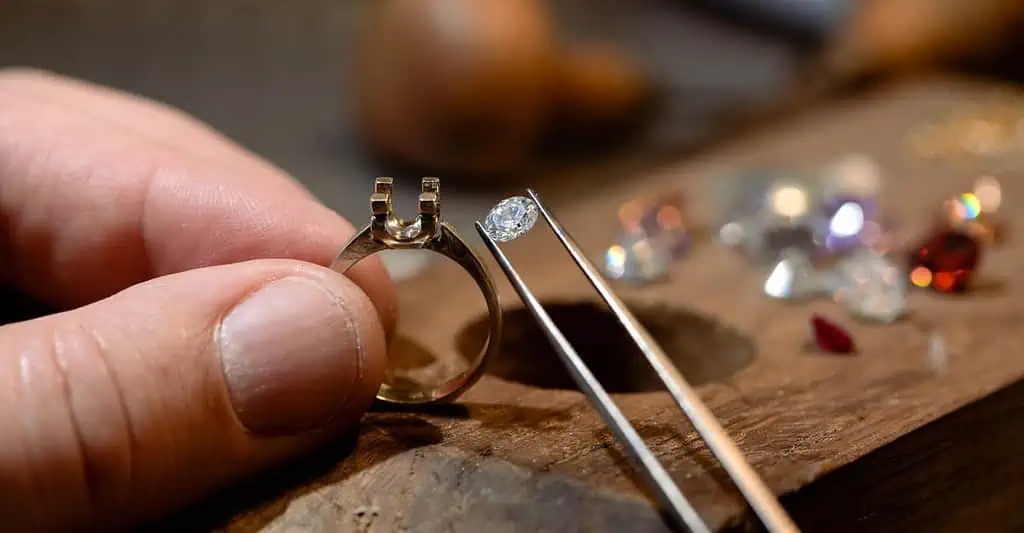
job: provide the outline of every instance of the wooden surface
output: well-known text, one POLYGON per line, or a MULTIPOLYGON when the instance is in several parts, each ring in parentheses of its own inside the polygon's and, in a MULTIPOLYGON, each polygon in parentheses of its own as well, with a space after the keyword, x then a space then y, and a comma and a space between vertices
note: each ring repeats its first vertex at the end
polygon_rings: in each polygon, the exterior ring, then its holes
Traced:
MULTIPOLYGON (((957 298, 913 292, 908 319, 890 326, 858 324, 828 301, 786 305, 760 296, 758 272, 730 252, 703 244, 676 267, 666 285, 620 290, 683 370, 773 490, 782 495, 806 531, 1015 531, 1024 525, 1024 460, 1019 453, 1024 421, 1024 362, 1021 352, 1024 287, 1012 277, 1024 269, 1024 249, 1012 242, 984 258, 985 289, 957 298), (824 312, 850 328, 861 351, 855 356, 816 355, 802 350, 809 312, 824 312), (939 331, 949 348, 948 368, 935 373, 927 358, 928 332, 939 331)), ((430 413, 374 413, 367 416, 360 439, 286 471, 285 480, 255 482, 165 524, 175 531, 196 523, 233 532, 362 531, 473 532, 666 531, 619 448, 581 394, 564 387, 551 356, 504 279, 499 282, 506 313, 505 351, 485 378, 456 405, 430 413)), ((749 164, 815 165, 852 151, 868 153, 881 161, 887 178, 883 205, 915 228, 940 201, 968 186, 983 171, 1001 177, 1010 232, 1024 223, 1024 183, 1020 179, 1024 150, 1005 157, 922 162, 910 156, 903 141, 912 130, 963 105, 1020 95, 964 82, 938 81, 897 87, 827 106, 660 173, 559 206, 557 215, 586 251, 596 258, 613 234, 615 207, 633 193, 671 185, 685 186, 702 210, 701 193, 718 172, 749 164)), ((735 490, 666 394, 652 385, 605 316, 583 276, 573 268, 548 230, 541 229, 507 247, 510 257, 616 394, 617 400, 707 520, 719 528, 744 528, 752 520, 735 490)), ((482 307, 471 283, 449 270, 406 283, 402 288, 403 332, 436 358, 453 357, 479 335, 482 307), (418 319, 411 310, 441 308, 418 319)))

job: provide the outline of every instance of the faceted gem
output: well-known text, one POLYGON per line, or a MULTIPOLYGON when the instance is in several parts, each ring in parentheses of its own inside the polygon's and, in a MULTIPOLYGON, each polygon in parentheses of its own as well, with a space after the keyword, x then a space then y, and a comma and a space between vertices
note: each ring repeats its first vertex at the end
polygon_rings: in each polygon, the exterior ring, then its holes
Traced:
POLYGON ((894 322, 906 312, 906 276, 900 267, 882 254, 867 248, 860 248, 837 264, 835 280, 834 296, 852 315, 885 323, 894 322))
POLYGON ((823 219, 820 232, 822 236, 820 240, 829 251, 836 252, 845 252, 862 246, 865 242, 879 226, 877 221, 878 211, 878 206, 876 202, 870 199, 841 196, 835 196, 826 200, 823 207, 823 219))
POLYGON ((968 288, 981 259, 982 250, 977 240, 967 233, 953 229, 943 229, 926 240, 912 252, 909 263, 909 276, 912 283, 919 287, 929 287, 937 291, 947 293, 963 292, 968 288))
POLYGON ((746 219, 762 211, 764 207, 766 196, 773 182, 788 175, 779 171, 758 169, 751 169, 731 175, 717 177, 712 183, 710 198, 715 217, 715 226, 720 227, 746 219))
POLYGON ((764 284, 763 290, 766 295, 773 298, 790 300, 803 299, 815 296, 823 290, 819 275, 806 254, 796 249, 787 249, 782 254, 779 260, 772 269, 764 284))
POLYGON ((630 283, 642 284, 658 280, 667 275, 672 262, 671 251, 659 242, 641 233, 628 233, 620 244, 613 245, 606 250, 603 265, 605 273, 609 278, 630 283))
POLYGON ((716 224, 719 241, 727 246, 740 248, 758 262, 773 263, 778 260, 782 251, 789 248, 797 248, 813 256, 819 248, 815 235, 820 217, 821 188, 817 181, 789 173, 764 171, 748 175, 741 175, 716 182, 712 198, 718 211, 716 224))
POLYGON ((688 251, 691 241, 691 226, 684 213, 684 199, 682 193, 674 189, 653 198, 636 198, 625 202, 619 207, 618 218, 620 225, 626 234, 637 238, 644 236, 649 240, 651 245, 667 248, 673 259, 679 259, 688 251))
POLYGON ((662 245, 668 248, 673 258, 679 259, 689 250, 690 237, 688 225, 684 217, 684 199, 680 192, 674 191, 662 195, 654 202, 649 205, 641 218, 640 227, 647 235, 660 241, 662 245))
POLYGON ((855 348, 853 340, 850 334, 838 325, 819 315, 812 315, 810 319, 810 332, 812 341, 817 348, 828 353, 838 353, 845 354, 854 352, 855 348))
POLYGON ((536 223, 538 215, 538 208, 531 199, 521 196, 514 196, 501 201, 487 214, 483 225, 484 229, 490 237, 499 242, 507 242, 518 238, 526 234, 536 223))

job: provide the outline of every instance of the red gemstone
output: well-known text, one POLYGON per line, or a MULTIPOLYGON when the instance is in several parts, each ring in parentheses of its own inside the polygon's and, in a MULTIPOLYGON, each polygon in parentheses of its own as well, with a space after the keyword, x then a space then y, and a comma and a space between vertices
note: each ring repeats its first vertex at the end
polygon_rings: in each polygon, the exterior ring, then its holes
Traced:
POLYGON ((920 287, 929 287, 940 292, 962 292, 967 289, 981 259, 981 246, 975 238, 966 232, 950 229, 943 229, 930 237, 912 252, 909 264, 910 282, 920 287))
POLYGON ((849 333, 839 326, 825 318, 819 315, 812 315, 810 322, 812 339, 816 346, 823 351, 831 353, 852 353, 854 350, 854 343, 852 338, 849 333))

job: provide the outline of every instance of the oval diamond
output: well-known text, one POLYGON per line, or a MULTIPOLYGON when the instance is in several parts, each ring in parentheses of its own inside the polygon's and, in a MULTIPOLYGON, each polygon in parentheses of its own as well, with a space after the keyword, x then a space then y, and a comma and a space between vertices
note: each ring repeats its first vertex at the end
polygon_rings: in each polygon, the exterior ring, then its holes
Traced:
POLYGON ((535 225, 538 215, 538 209, 534 202, 529 198, 521 196, 514 196, 501 201, 488 213, 483 224, 484 229, 490 237, 499 242, 507 242, 518 238, 526 234, 535 225))

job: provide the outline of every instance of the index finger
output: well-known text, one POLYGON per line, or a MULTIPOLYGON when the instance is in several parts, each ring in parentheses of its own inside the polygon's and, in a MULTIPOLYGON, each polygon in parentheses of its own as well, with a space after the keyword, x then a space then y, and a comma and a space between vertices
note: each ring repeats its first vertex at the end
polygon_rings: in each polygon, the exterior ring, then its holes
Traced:
MULTIPOLYGON (((0 273, 43 301, 65 309, 98 300, 147 279, 195 268, 262 258, 292 258, 328 266, 354 230, 352 225, 314 199, 287 175, 162 105, 49 76, 28 82, 48 85, 48 91, 24 91, 24 73, 0 82, 0 273)), ((369 257, 348 274, 372 298, 386 327, 394 325, 396 304, 394 287, 379 261, 369 257)))

